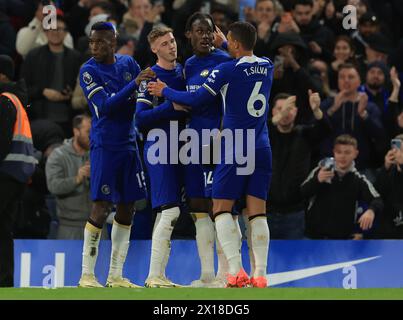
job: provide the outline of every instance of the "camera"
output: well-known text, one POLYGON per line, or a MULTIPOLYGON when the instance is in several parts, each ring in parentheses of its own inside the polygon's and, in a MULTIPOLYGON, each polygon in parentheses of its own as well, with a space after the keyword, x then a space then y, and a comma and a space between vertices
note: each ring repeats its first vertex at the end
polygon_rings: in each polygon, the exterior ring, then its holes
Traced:
POLYGON ((401 148, 402 140, 398 139, 392 139, 391 142, 391 148, 394 149, 400 150, 401 148))
POLYGON ((320 164, 321 167, 328 171, 333 171, 335 168, 335 161, 333 157, 329 157, 322 160, 320 164))

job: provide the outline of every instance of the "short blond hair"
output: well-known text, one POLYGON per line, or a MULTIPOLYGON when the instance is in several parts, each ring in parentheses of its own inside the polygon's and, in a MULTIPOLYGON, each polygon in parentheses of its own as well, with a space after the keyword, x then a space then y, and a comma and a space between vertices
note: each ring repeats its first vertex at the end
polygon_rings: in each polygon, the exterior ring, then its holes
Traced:
POLYGON ((150 32, 147 37, 148 41, 150 45, 155 42, 155 40, 169 33, 173 33, 173 30, 170 28, 163 26, 157 26, 159 27, 154 27, 150 32))
POLYGON ((343 134, 336 137, 334 144, 334 146, 339 145, 350 145, 356 148, 358 148, 358 144, 357 139, 352 136, 347 134, 343 134))

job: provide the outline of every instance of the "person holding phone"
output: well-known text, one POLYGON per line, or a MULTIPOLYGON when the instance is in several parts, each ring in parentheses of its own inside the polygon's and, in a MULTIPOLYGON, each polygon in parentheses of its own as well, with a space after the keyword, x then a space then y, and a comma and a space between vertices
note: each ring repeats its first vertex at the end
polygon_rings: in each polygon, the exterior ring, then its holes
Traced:
POLYGON ((403 133, 391 140, 391 147, 385 157, 384 166, 379 169, 375 185, 385 202, 385 209, 379 220, 379 226, 375 233, 377 238, 386 239, 403 239, 403 195, 402 197, 403 184, 403 133))
POLYGON ((361 239, 362 235, 356 232, 357 223, 362 232, 372 228, 374 222, 375 216, 381 214, 383 209, 383 202, 381 197, 372 184, 365 176, 359 173, 355 167, 354 161, 357 157, 359 152, 358 147, 357 140, 350 135, 344 134, 337 137, 334 143, 333 153, 334 159, 334 170, 329 166, 324 166, 318 165, 301 185, 301 192, 304 197, 309 200, 308 208, 306 214, 306 225, 305 236, 312 239, 361 239), (356 209, 358 201, 363 201, 369 208, 358 218, 356 215, 356 209))

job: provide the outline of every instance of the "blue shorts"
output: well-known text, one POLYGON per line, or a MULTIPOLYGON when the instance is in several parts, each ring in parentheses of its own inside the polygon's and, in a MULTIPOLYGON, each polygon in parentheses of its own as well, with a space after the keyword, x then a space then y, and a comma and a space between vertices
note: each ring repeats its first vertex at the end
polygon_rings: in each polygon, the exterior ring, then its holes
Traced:
POLYGON ((181 205, 182 201, 183 173, 183 168, 181 164, 151 164, 147 158, 147 152, 148 148, 146 143, 144 150, 144 161, 147 173, 149 177, 150 184, 149 188, 151 197, 151 203, 153 210, 164 205, 171 205, 176 204, 181 205))
POLYGON ((139 200, 147 197, 143 170, 141 164, 140 158, 137 151, 130 150, 118 151, 113 151, 98 147, 90 149, 91 176, 90 181, 91 197, 93 201, 106 201, 115 204, 125 204, 132 203, 139 200))
POLYGON ((250 195, 265 200, 267 199, 272 173, 272 165, 271 148, 266 148, 256 149, 255 156, 255 169, 250 175, 241 175, 237 174, 237 168, 243 167, 245 166, 240 166, 235 162, 232 164, 219 163, 214 172, 214 179, 212 191, 212 199, 232 199, 234 200, 241 199, 246 195, 250 195))
POLYGON ((213 169, 207 167, 200 164, 189 164, 184 166, 185 182, 185 186, 186 196, 189 198, 211 198, 212 193, 213 173, 213 169))

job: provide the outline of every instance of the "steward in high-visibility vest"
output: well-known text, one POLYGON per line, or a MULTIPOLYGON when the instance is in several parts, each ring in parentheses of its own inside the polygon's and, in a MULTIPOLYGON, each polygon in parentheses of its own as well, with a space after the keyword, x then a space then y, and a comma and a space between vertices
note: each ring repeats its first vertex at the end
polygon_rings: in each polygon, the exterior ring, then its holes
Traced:
POLYGON ((34 153, 32 139, 32 135, 27 114, 23 106, 18 97, 11 93, 5 92, 0 95, 8 98, 12 103, 16 109, 16 120, 14 126, 11 147, 9 152, 0 164, 0 172, 12 177, 22 183, 27 183, 35 171, 35 167, 38 162, 34 157, 34 153))

